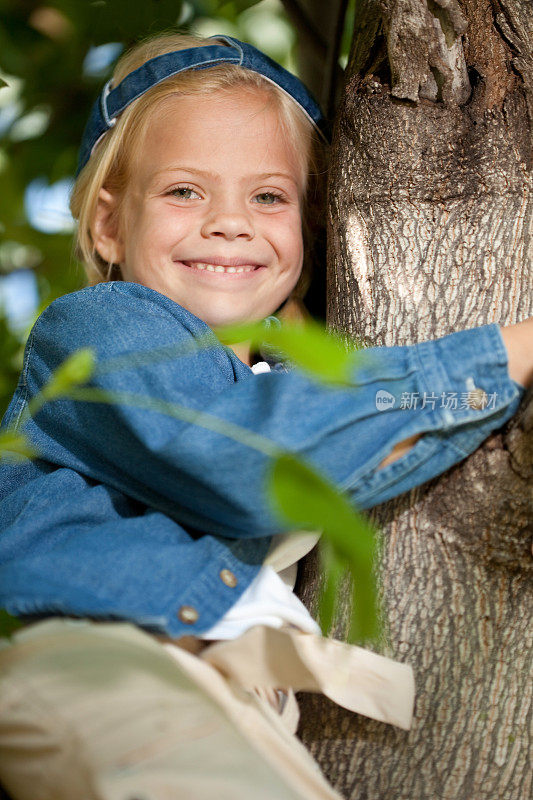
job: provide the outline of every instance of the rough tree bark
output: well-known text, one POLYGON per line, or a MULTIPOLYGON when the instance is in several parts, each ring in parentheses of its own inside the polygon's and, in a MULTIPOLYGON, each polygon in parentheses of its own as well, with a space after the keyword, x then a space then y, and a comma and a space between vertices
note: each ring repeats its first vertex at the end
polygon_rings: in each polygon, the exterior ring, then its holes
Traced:
MULTIPOLYGON (((406 344, 488 322, 513 323, 533 314, 531 243, 532 221, 533 2, 522 0, 359 0, 347 81, 334 136, 329 198, 328 318, 331 325, 373 344, 406 344)), ((440 478, 375 510, 373 517, 381 531, 380 573, 386 634, 381 651, 413 664, 418 685, 414 727, 407 733, 349 713, 318 697, 303 695, 300 735, 335 786, 348 798, 363 800, 522 800, 532 796, 531 716, 533 472, 533 404, 526 399, 517 417, 472 456, 440 478)), ((316 557, 310 556, 299 579, 300 595, 315 612, 320 579, 316 557)), ((339 613, 337 635, 343 637, 350 608, 339 613)))

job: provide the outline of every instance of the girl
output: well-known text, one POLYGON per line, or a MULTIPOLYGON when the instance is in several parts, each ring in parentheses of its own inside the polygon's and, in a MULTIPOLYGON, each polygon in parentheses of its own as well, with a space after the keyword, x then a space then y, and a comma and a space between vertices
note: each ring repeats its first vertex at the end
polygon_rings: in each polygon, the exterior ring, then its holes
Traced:
POLYGON ((306 458, 348 492, 353 502, 366 509, 433 477, 460 460, 514 413, 533 371, 530 347, 533 319, 505 329, 490 325, 409 347, 372 349, 373 367, 358 369, 353 387, 330 389, 282 366, 259 362, 249 345, 196 347, 215 325, 265 319, 301 290, 304 258, 302 219, 321 123, 319 108, 300 82, 253 47, 224 36, 204 41, 171 34, 148 41, 124 56, 93 109, 83 139, 71 208, 79 221, 78 246, 87 266, 90 286, 54 301, 36 322, 27 345, 23 374, 2 425, 20 425, 23 411, 58 366, 77 349, 90 346, 98 356, 90 392, 49 402, 23 425, 40 458, 0 466, 0 600, 4 609, 33 623, 2 645, 0 667, 3 673, 0 778, 15 800, 213 798, 338 798, 294 736, 296 713, 291 687, 319 691, 351 709, 407 729, 412 714, 413 686, 410 668, 361 649, 321 639, 316 624, 282 579, 316 539, 288 537, 262 491, 270 457, 219 432, 213 417, 306 458), (408 410, 399 407, 401 394, 455 392, 469 401, 453 409, 434 404, 408 410), (201 416, 204 427, 160 412, 166 403, 179 403, 201 416), (382 411, 375 406, 379 390, 394 398, 382 411), (114 404, 97 403, 101 389, 113 393, 114 404))

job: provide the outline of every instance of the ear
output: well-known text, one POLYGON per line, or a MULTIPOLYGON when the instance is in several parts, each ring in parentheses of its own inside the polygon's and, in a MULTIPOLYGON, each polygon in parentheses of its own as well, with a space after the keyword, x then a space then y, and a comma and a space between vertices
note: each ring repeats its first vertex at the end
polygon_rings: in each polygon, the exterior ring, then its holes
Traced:
POLYGON ((100 190, 93 222, 91 226, 91 235, 97 252, 104 261, 109 264, 120 264, 124 259, 124 248, 118 222, 118 198, 102 187, 100 190))

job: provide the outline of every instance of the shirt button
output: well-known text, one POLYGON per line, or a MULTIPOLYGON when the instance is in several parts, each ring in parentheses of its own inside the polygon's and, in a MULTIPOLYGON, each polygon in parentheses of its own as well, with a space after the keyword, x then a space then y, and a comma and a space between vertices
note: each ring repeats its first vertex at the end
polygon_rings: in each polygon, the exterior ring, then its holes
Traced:
POLYGON ((475 388, 468 392, 468 396, 467 401, 469 407, 475 410, 483 410, 486 406, 488 402, 488 397, 485 391, 479 388, 475 388))
POLYGON ((220 577, 224 584, 231 588, 234 588, 238 582, 236 577, 233 572, 228 569, 222 569, 219 574, 220 577))
POLYGON ((185 605, 181 606, 178 612, 178 617, 183 623, 188 624, 193 624, 197 621, 199 617, 199 613, 194 607, 185 605))

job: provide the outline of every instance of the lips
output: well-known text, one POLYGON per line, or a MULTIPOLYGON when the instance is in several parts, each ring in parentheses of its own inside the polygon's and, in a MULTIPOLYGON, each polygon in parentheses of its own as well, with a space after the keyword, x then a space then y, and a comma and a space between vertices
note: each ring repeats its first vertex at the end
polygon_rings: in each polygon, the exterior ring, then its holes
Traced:
POLYGON ((237 258, 206 257, 204 258, 199 258, 187 260, 181 260, 181 262, 187 266, 195 266, 198 264, 208 264, 213 266, 232 267, 249 267, 258 268, 265 265, 253 260, 237 258))

